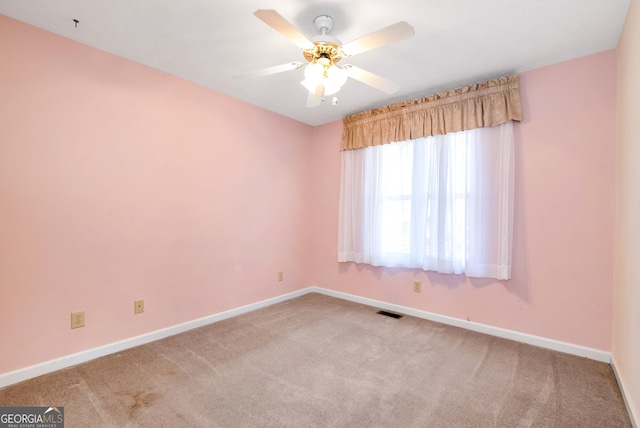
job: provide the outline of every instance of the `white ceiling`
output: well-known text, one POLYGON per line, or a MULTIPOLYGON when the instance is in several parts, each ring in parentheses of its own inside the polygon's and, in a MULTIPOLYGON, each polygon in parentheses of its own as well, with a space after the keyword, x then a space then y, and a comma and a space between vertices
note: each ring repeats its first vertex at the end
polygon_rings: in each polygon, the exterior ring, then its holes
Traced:
POLYGON ((335 1, 267 0, 0 0, 0 13, 60 35, 168 73, 311 125, 324 124, 363 110, 506 74, 520 72, 616 47, 631 0, 391 0, 383 2, 364 0, 335 1), (347 62, 399 83, 402 89, 390 96, 350 78, 338 95, 338 105, 334 106, 329 99, 316 108, 305 108, 307 91, 301 84, 303 69, 246 81, 231 79, 234 74, 295 61, 305 61, 300 49, 253 15, 256 9, 275 9, 305 35, 314 37, 313 19, 326 13, 334 18, 335 24, 331 34, 346 43, 361 36, 400 21, 406 21, 416 29, 413 38, 351 57, 347 62), (80 21, 76 29, 73 19, 80 21))

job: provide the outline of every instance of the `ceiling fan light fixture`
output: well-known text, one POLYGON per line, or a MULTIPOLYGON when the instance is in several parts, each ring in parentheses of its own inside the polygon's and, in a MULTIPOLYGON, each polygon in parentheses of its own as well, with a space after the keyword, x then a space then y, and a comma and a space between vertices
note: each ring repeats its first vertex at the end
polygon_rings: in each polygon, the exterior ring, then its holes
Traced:
POLYGON ((331 66, 327 71, 327 75, 324 81, 325 91, 325 95, 331 95, 337 93, 345 83, 348 77, 347 72, 337 66, 331 66))
POLYGON ((325 95, 331 95, 337 93, 345 83, 348 77, 347 72, 341 68, 336 66, 324 66, 318 62, 307 65, 305 69, 305 79, 300 83, 313 94, 321 81, 323 85, 325 95))
POLYGON ((318 63, 313 63, 307 65, 304 72, 305 78, 301 83, 310 93, 315 94, 319 85, 323 82, 325 71, 325 67, 318 63))
POLYGON ((333 64, 331 64, 331 60, 326 54, 322 54, 325 56, 320 56, 322 57, 318 58, 317 63, 322 65, 325 66, 329 66, 333 64))
POLYGON ((325 67, 319 63, 313 63, 307 65, 304 72, 305 79, 316 83, 320 81, 324 76, 325 67))

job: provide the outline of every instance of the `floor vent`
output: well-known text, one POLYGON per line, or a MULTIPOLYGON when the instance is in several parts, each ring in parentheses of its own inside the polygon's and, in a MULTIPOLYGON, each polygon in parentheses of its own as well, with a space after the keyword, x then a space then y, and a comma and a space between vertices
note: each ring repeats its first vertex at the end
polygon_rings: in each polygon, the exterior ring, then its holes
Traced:
POLYGON ((387 311, 381 310, 376 313, 379 314, 390 317, 398 319, 403 317, 403 315, 398 314, 389 312, 387 311))

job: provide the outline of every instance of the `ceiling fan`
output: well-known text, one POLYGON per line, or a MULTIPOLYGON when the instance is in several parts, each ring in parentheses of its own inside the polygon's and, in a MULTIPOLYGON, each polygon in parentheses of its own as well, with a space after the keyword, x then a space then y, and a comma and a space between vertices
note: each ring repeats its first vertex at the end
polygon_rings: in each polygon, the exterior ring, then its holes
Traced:
POLYGON ((302 68, 306 65, 304 73, 305 78, 301 83, 309 91, 306 107, 314 107, 319 106, 325 95, 333 95, 339 90, 349 77, 389 94, 396 92, 399 88, 398 84, 375 74, 349 64, 340 66, 336 64, 345 57, 351 56, 412 37, 415 33, 413 27, 405 22, 399 22, 369 34, 343 45, 340 40, 328 34, 332 29, 334 22, 330 16, 322 15, 315 18, 314 27, 319 34, 309 39, 305 36, 275 10, 257 10, 253 14, 302 49, 304 57, 308 63, 298 62, 293 62, 235 75, 234 79, 250 79, 302 68))

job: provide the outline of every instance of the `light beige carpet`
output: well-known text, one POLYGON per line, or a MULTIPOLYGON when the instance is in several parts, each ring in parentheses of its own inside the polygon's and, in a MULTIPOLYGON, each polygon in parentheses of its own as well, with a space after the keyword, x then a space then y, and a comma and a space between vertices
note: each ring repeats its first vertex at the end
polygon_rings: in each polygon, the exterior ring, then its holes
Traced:
POLYGON ((377 309, 317 294, 311 294, 279 304, 1 389, 0 406, 65 406, 66 427, 398 427, 625 427, 631 426, 610 365, 407 316, 395 319, 376 314, 377 309))

